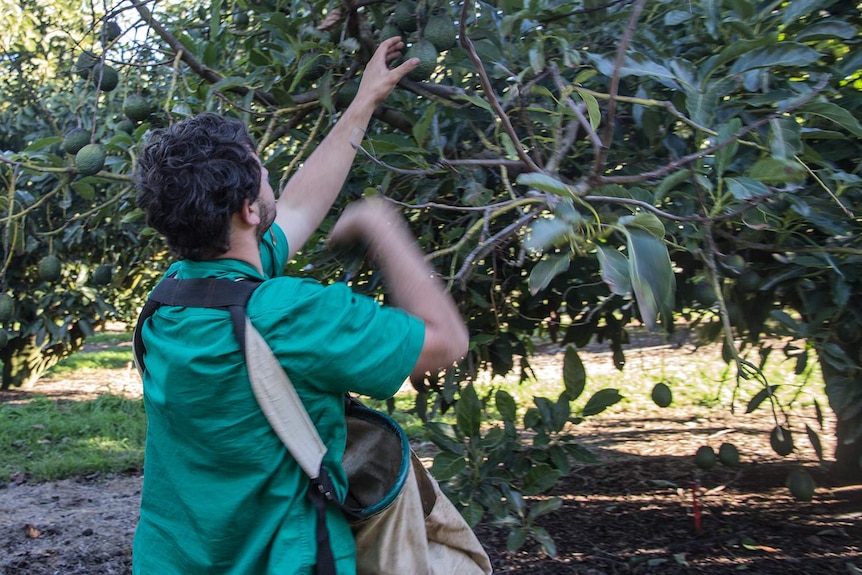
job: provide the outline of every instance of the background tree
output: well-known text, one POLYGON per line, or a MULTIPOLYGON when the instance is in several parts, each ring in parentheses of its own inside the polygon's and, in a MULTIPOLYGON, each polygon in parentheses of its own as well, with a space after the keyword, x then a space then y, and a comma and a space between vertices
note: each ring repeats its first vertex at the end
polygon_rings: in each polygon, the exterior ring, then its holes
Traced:
MULTIPOLYGON (((428 425, 442 452, 435 467, 475 521, 487 511, 513 526, 513 547, 529 535, 551 543, 531 522, 546 507, 525 511, 518 494, 545 491, 574 457, 588 457, 566 433, 568 423, 593 415, 620 399, 622 390, 597 390, 581 401, 587 379, 576 349, 593 340, 609 342, 617 368, 625 365, 622 346, 635 325, 672 332, 674 318, 685 318, 703 343, 722 337, 727 360, 736 364, 735 401, 774 420, 782 450, 804 431, 819 450, 818 430, 792 420, 759 368, 773 349, 790 357, 801 373, 813 358, 820 362, 838 425, 837 470, 857 479, 862 471, 862 318, 860 310, 860 98, 862 58, 858 4, 831 0, 650 2, 643 1, 397 2, 226 0, 172 5, 132 0, 67 16, 26 3, 25 29, 4 46, 3 177, 4 292, 15 302, 3 351, 4 386, 17 385, 39 374, 49 358, 72 350, 87 330, 111 315, 129 320, 160 270, 163 247, 142 224, 128 183, 137 145, 147 130, 204 110, 216 110, 247 121, 270 173, 290 176, 348 103, 363 65, 380 39, 399 32, 426 61, 384 104, 359 145, 361 155, 341 200, 380 194, 401 205, 436 267, 446 276, 472 331, 471 353, 461 366, 418 385, 417 409, 426 418, 457 403, 457 426, 428 425), (534 343, 545 338, 568 345, 561 396, 518 409, 505 393, 479 398, 469 383, 481 369, 527 376, 534 343), (58 147, 71 127, 83 127, 108 154, 104 167, 90 175, 58 147), (112 289, 93 289, 86 279, 100 262, 113 265, 112 289), (38 276, 37 263, 48 253, 61 258, 61 281, 38 276), (515 420, 541 438, 528 450, 515 440, 515 420), (480 427, 484 409, 492 400, 503 421, 480 427), (107 65, 118 71, 118 87, 100 90, 107 65), (41 358, 42 364, 19 371, 24 356, 41 358), (113 20, 120 35, 103 33, 113 20)), ((290 268, 328 281, 347 279, 359 290, 378 291, 378 277, 357 254, 332 254, 323 247, 330 220, 290 268)))

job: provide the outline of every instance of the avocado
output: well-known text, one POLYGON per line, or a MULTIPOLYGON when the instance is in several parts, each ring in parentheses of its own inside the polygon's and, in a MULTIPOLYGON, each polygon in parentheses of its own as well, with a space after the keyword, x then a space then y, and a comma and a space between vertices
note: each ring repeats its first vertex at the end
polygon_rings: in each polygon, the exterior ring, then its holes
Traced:
POLYGON ((651 398, 656 405, 663 408, 669 406, 672 402, 672 391, 664 382, 660 382, 655 384, 651 393, 651 398))

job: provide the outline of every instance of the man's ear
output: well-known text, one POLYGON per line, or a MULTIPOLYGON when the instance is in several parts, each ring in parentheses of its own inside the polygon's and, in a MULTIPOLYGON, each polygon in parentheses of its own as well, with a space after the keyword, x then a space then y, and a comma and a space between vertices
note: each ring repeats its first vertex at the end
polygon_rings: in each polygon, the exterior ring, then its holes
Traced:
POLYGON ((245 225, 252 226, 257 226, 261 221, 259 206, 259 202, 245 199, 239 214, 240 218, 245 225))

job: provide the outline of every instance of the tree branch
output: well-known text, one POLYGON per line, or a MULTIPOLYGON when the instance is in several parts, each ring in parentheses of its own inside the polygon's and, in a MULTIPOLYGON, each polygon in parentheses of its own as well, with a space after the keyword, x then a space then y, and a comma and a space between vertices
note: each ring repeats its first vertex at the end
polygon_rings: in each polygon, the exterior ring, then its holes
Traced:
POLYGON ((477 71, 485 96, 510 138, 518 156, 532 171, 541 172, 543 171, 536 165, 523 148, 511 122, 502 107, 494 92, 489 78, 482 62, 478 55, 472 42, 467 34, 466 26, 468 6, 473 5, 465 1, 462 5, 459 27, 460 42, 477 71))
POLYGON ((501 244, 531 220, 535 218, 539 215, 539 210, 526 213, 510 224, 486 240, 479 243, 465 258, 464 262, 458 272, 449 280, 453 281, 457 280, 462 284, 462 288, 466 288, 466 279, 473 266, 475 261, 488 253, 497 246, 501 244))
POLYGON ((613 137, 613 124, 615 119, 616 99, 619 89, 621 73, 625 56, 635 31, 638 19, 647 0, 636 0, 628 25, 618 47, 614 71, 609 92, 610 99, 608 105, 606 122, 602 139, 602 145, 596 158, 592 172, 593 178, 598 178, 604 170, 613 137))
POLYGON ((609 184, 628 184, 639 183, 663 177, 689 163, 713 154, 718 151, 739 140, 744 136, 756 130, 762 126, 777 118, 785 117, 787 113, 801 107, 814 98, 825 88, 828 83, 830 76, 825 74, 812 89, 794 102, 778 111, 772 113, 745 127, 736 134, 724 141, 694 153, 682 157, 658 169, 633 175, 623 176, 593 176, 591 184, 595 186, 609 184))

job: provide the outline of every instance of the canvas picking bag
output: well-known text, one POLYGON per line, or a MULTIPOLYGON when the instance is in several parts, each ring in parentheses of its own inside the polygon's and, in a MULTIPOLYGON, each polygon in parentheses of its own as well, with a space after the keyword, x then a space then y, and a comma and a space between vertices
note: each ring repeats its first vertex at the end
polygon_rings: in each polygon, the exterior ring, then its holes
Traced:
POLYGON ((342 504, 334 497, 332 484, 322 463, 326 449, 289 379, 268 345, 245 315, 245 305, 259 282, 221 279, 199 279, 181 280, 166 278, 154 289, 141 314, 134 335, 134 358, 140 373, 143 369, 143 343, 140 332, 143 321, 162 305, 218 308, 230 310, 236 336, 243 351, 253 391, 263 412, 274 430, 311 481, 308 496, 317 511, 317 575, 335 575, 335 566, 325 521, 325 508, 331 504, 338 505, 350 521, 356 543, 358 575, 489 575, 492 571, 489 558, 472 530, 410 448, 406 435, 396 422, 381 412, 365 407, 356 399, 346 397, 345 416, 348 439, 342 464, 347 474, 349 486, 346 500, 342 504))

